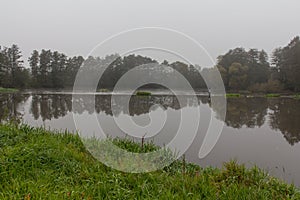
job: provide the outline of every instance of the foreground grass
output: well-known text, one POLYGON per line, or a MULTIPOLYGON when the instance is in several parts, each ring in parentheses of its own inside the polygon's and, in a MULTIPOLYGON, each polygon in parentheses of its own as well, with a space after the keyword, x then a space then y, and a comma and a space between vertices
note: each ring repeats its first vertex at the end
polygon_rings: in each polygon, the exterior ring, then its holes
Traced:
MULTIPOLYGON (((25 125, 17 126, 6 124, 0 126, 0 199, 300 199, 300 192, 292 185, 288 185, 277 179, 271 177, 257 168, 247 169, 242 165, 231 162, 224 164, 223 169, 209 168, 202 169, 198 166, 178 161, 163 170, 144 174, 132 174, 120 172, 107 167, 97 161, 87 152, 78 136, 66 133, 56 134, 40 128, 32 128, 25 125)), ((122 148, 135 152, 145 152, 157 149, 153 144, 140 145, 127 140, 113 139, 114 143, 122 148)))
POLYGON ((0 87, 0 93, 6 93, 17 92, 20 90, 13 88, 4 88, 0 87))

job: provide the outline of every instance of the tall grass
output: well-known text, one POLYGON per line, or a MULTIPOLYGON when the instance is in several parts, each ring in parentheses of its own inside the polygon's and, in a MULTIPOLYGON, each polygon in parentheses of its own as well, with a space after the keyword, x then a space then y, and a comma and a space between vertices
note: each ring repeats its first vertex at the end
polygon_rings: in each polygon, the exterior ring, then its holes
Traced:
MULTIPOLYGON (((258 168, 247 169, 233 161, 225 164, 222 169, 212 168, 204 168, 178 160, 162 170, 150 173, 138 174, 124 173, 107 167, 94 159, 86 149, 78 135, 65 132, 61 133, 52 132, 39 128, 34 128, 24 125, 2 124, 0 128, 0 199, 300 199, 300 194, 298 189, 266 174, 258 168)), ((156 146, 150 142, 143 145, 128 140, 118 139, 113 139, 113 143, 124 149, 134 152, 147 152, 156 150, 156 146)))

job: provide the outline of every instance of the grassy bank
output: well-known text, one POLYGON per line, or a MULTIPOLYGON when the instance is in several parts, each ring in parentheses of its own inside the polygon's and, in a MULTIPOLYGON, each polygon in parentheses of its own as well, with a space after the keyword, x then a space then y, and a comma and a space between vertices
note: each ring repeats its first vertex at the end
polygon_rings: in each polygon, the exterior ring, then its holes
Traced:
POLYGON ((151 92, 143 91, 137 91, 136 94, 138 96, 151 96, 151 92))
POLYGON ((0 93, 8 93, 17 92, 20 90, 13 88, 4 88, 0 87, 0 93))
MULTIPOLYGON (((294 186, 286 184, 275 178, 269 176, 257 168, 247 169, 242 165, 238 165, 234 162, 225 163, 223 169, 209 168, 202 169, 197 166, 178 161, 163 170, 144 174, 128 174, 111 169, 96 161, 85 149, 78 136, 65 133, 57 134, 41 129, 36 129, 23 125, 22 126, 7 125, 0 125, 0 199, 300 199, 300 192, 294 186)), ((112 141, 117 145, 130 151, 139 152, 147 152, 155 149, 155 145, 149 144, 143 146, 127 140, 116 139, 112 141)))

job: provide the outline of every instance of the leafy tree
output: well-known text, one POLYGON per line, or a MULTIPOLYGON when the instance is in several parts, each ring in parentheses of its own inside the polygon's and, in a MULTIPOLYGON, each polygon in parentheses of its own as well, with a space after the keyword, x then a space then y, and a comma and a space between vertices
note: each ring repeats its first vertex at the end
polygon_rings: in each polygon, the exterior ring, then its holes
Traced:
POLYGON ((228 72, 229 80, 229 88, 231 88, 233 90, 245 90, 247 86, 248 76, 247 74, 249 69, 247 66, 244 66, 239 63, 233 63, 229 68, 228 72))
POLYGON ((279 73, 279 80, 284 84, 285 88, 286 89, 294 91, 300 91, 300 40, 298 36, 291 40, 291 41, 286 47, 282 48, 277 48, 273 53, 272 62, 275 67, 279 73))
POLYGON ((247 82, 242 88, 246 89, 257 83, 265 83, 268 81, 270 74, 270 65, 268 61, 268 57, 267 53, 263 50, 260 51, 256 49, 251 49, 247 51, 243 48, 237 48, 230 51, 224 55, 218 57, 218 67, 222 76, 226 88, 228 89, 239 90, 232 85, 240 86, 237 84, 235 84, 236 80, 230 80, 231 76, 229 74, 229 69, 234 63, 238 63, 244 66, 248 66, 247 75, 247 82))
POLYGON ((223 80, 224 86, 228 88, 229 84, 228 72, 225 67, 218 65, 220 66, 217 66, 218 69, 220 73, 223 80))
POLYGON ((241 65, 245 65, 249 64, 249 59, 250 61, 249 55, 244 48, 236 48, 232 50, 230 50, 224 55, 219 56, 217 60, 218 60, 218 65, 223 67, 227 69, 228 70, 230 66, 234 63, 240 63, 241 65))

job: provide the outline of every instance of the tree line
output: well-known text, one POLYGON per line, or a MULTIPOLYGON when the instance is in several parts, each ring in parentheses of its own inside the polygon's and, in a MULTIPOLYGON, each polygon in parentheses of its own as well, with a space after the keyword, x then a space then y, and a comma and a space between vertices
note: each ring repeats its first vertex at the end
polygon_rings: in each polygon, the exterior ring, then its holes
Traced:
MULTIPOLYGON (((183 75, 190 83, 194 89, 199 89, 206 88, 205 82, 198 71, 199 66, 195 65, 189 65, 179 61, 171 63, 165 60, 161 63, 148 57, 137 55, 130 55, 122 57, 116 54, 107 56, 103 58, 90 56, 86 59, 80 56, 69 57, 62 53, 44 49, 40 51, 34 50, 28 60, 29 66, 25 67, 21 52, 17 44, 10 47, 0 47, 0 87, 25 88, 72 88, 78 71, 84 69, 85 66, 95 66, 89 69, 91 76, 96 74, 105 64, 110 63, 99 82, 98 88, 112 89, 120 78, 128 71, 136 67, 144 64, 155 63, 169 66, 183 75)), ((270 58, 264 50, 252 49, 246 50, 241 47, 229 50, 226 54, 222 55, 217 58, 217 64, 212 68, 202 68, 202 72, 210 74, 210 70, 217 69, 220 71, 225 87, 227 91, 274 92, 289 91, 296 92, 300 92, 300 40, 298 36, 291 40, 287 46, 278 48, 274 50, 270 58)), ((162 70, 161 72, 162 76, 172 76, 172 71, 162 70)), ((159 87, 155 85, 148 85, 148 87, 159 87)))

